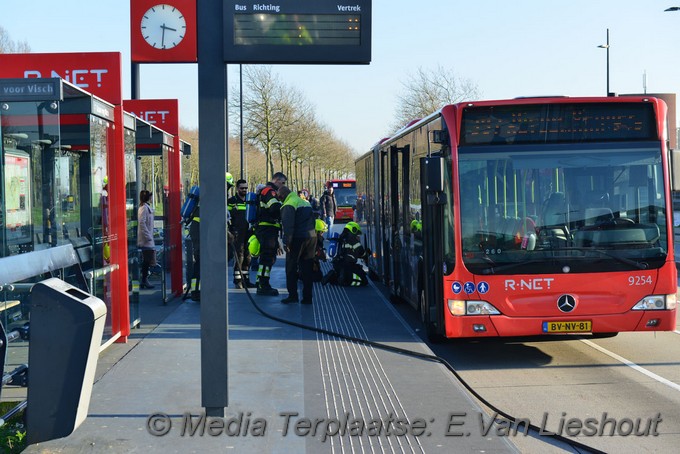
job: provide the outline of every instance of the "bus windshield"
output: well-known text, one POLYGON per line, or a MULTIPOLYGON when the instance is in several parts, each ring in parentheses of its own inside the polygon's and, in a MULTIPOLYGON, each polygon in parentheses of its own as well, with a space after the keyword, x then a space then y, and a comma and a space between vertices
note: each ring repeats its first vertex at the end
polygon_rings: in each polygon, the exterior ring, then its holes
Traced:
POLYGON ((668 247, 666 220, 667 213, 660 142, 619 143, 613 144, 579 144, 479 146, 459 148, 460 203, 463 259, 467 269, 478 274, 528 274, 601 272, 660 268, 665 261, 668 247))
POLYGON ((338 206, 355 206, 357 201, 357 197, 356 188, 338 188, 334 190, 336 202, 338 206))

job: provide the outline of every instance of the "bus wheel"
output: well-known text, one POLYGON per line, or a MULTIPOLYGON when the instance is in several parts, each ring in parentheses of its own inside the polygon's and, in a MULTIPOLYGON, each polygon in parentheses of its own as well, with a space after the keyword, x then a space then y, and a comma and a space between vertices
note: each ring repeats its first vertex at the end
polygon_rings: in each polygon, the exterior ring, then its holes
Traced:
POLYGON ((425 293, 424 289, 420 289, 419 300, 419 309, 421 322, 425 325, 427 316, 426 317, 425 298, 425 293))

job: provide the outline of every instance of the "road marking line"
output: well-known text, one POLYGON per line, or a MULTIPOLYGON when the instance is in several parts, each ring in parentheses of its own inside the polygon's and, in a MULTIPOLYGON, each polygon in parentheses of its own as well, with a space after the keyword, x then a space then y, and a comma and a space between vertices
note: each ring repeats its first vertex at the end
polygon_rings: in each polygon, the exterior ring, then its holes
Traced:
POLYGON ((614 359, 615 359, 637 371, 665 385, 678 391, 680 391, 680 385, 679 385, 656 374, 614 353, 598 345, 591 341, 582 338, 581 341, 595 349, 614 359))

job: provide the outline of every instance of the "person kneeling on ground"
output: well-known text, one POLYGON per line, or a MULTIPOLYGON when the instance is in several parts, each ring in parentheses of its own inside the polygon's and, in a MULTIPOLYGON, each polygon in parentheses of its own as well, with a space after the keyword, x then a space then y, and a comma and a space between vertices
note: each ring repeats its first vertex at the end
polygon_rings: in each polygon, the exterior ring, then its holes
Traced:
POLYGON ((367 276, 363 268, 358 262, 359 259, 365 259, 369 253, 362 245, 359 236, 361 232, 359 224, 355 222, 348 222, 338 239, 338 252, 332 263, 333 269, 323 277, 322 282, 323 286, 329 283, 336 285, 351 286, 363 286, 368 284, 367 276))

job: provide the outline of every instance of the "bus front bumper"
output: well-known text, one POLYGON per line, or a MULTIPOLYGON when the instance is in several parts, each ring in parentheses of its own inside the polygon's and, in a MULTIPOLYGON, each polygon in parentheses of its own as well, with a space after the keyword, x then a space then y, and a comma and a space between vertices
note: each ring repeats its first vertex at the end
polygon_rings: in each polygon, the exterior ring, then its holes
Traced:
POLYGON ((453 316, 447 313, 446 320, 446 337, 459 338, 533 336, 557 334, 574 334, 611 333, 635 331, 647 332, 652 331, 672 331, 676 329, 676 310, 661 310, 657 311, 630 311, 620 314, 559 317, 510 317, 505 315, 481 316, 453 316))

